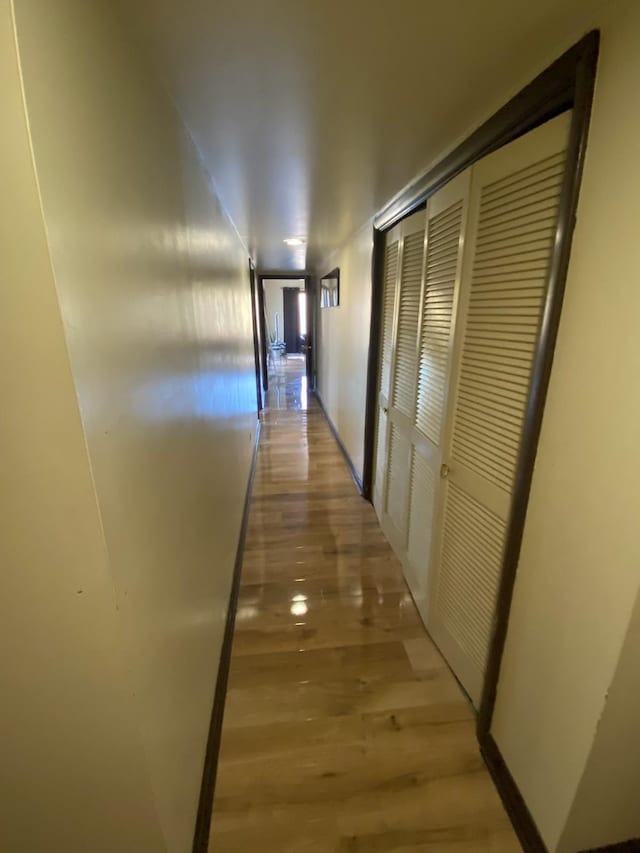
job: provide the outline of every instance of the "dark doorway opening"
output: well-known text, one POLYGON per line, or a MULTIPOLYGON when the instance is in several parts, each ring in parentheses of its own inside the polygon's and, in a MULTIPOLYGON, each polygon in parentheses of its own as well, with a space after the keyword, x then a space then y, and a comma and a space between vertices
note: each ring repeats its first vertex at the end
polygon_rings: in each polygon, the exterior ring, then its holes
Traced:
POLYGON ((284 335, 284 339, 287 354, 296 354, 302 351, 305 341, 300 338, 306 338, 306 328, 304 332, 301 328, 300 305, 301 307, 300 295, 303 291, 297 288, 290 288, 284 287, 283 292, 284 335))

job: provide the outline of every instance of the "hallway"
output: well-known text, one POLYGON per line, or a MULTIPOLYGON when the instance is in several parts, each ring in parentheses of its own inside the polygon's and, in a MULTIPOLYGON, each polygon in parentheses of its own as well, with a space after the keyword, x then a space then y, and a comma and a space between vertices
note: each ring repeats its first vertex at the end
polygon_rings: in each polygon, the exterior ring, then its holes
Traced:
POLYGON ((316 401, 310 397, 307 410, 299 365, 294 360, 279 366, 277 382, 270 382, 269 408, 264 417, 241 582, 209 850, 221 853, 261 850, 265 853, 413 853, 442 851, 504 853, 521 850, 478 751, 471 708, 425 631, 405 585, 400 566, 383 537, 372 507, 360 498, 316 401))
POLYGON ((518 853, 567 853, 640 848, 640 502, 639 289, 640 137, 640 0, 452 0, 205 3, 200 0, 4 0, 0 22, 3 115, 0 322, 0 607, 2 703, 1 853, 518 853))

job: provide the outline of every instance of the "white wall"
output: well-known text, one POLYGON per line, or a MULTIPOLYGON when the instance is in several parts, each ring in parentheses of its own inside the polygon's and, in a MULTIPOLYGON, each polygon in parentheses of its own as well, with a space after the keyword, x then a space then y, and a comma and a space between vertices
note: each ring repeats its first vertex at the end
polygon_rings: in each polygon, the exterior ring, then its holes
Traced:
POLYGON ((371 312, 371 265, 373 245, 373 226, 369 221, 347 245, 327 258, 318 274, 323 275, 336 267, 340 268, 340 303, 338 308, 318 309, 317 348, 317 388, 328 414, 338 431, 358 474, 362 476, 364 453, 364 433, 369 332, 371 312))
POLYGON ((593 746, 577 791, 558 850, 566 853, 640 838, 640 809, 637 804, 640 785, 640 597, 638 595, 617 668, 597 728, 593 746))
POLYGON ((638 223, 640 219, 639 114, 633 107, 640 84, 640 4, 626 0, 611 4, 602 21, 602 42, 594 107, 565 300, 535 470, 492 732, 551 851, 556 847, 583 772, 616 667, 640 583, 640 473, 637 460, 640 431, 640 398, 637 393, 640 370, 640 308, 638 223))
MULTIPOLYGON (((188 851, 191 847, 213 693, 256 425, 255 382, 247 253, 212 192, 194 146, 110 2, 15 0, 15 18, 31 140, 20 115, 16 59, 11 40, 10 4, 3 0, 3 61, 13 78, 6 84, 14 114, 3 116, 22 161, 28 161, 31 141, 45 217, 38 211, 33 172, 25 174, 0 209, 11 229, 2 322, 3 437, 3 581, 8 577, 1 643, 15 661, 3 693, 3 743, 2 848, 11 851, 188 851), (23 222, 15 223, 16 211, 28 203, 23 222)), ((2 160, 10 178, 16 169, 2 160)))
POLYGON ((114 593, 52 271, 24 114, 10 3, 0 4, 0 91, 3 113, 0 210, 0 399, 0 645, 2 649, 0 800, 0 847, 7 853, 38 853, 46 851, 92 851, 96 853, 155 853, 165 848, 155 812, 151 786, 139 733, 126 650, 114 593))

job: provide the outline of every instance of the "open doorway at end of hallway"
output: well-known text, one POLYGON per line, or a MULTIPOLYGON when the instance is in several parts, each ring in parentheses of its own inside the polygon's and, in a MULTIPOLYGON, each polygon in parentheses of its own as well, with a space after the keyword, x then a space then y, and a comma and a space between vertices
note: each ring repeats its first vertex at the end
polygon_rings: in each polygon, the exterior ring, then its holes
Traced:
POLYGON ((259 321, 261 325, 263 346, 261 354, 265 409, 283 409, 306 410, 309 406, 309 393, 313 387, 313 352, 314 303, 311 297, 311 278, 305 274, 273 274, 259 274, 259 321))

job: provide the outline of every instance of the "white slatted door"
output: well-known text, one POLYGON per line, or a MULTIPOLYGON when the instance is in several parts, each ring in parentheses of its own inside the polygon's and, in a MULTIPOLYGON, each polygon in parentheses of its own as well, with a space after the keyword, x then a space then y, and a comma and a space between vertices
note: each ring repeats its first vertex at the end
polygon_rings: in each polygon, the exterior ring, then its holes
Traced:
POLYGON ((375 465, 373 483, 374 506, 380 518, 382 513, 387 465, 387 418, 395 329, 395 316, 400 250, 401 226, 399 225, 389 231, 386 238, 383 279, 383 297, 381 331, 377 418, 376 422, 375 465))
POLYGON ((434 518, 440 482, 439 475, 442 459, 442 444, 450 378, 453 332, 460 285, 465 226, 470 185, 470 169, 447 184, 429 199, 427 210, 425 275, 421 300, 417 376, 413 410, 413 429, 410 454, 410 478, 407 546, 403 561, 406 578, 417 606, 426 623, 428 617, 427 593, 431 559, 434 518))
POLYGON ((473 167, 458 324, 454 354, 454 378, 448 416, 445 460, 449 469, 439 500, 436 550, 428 622, 429 630, 473 701, 479 704, 494 617, 496 596, 531 377, 532 365, 540 325, 556 228, 570 118, 566 113, 488 156, 473 167))
POLYGON ((396 326, 391 371, 391 379, 387 427, 387 469, 381 521, 383 530, 395 551, 402 558, 406 549, 408 526, 411 451, 416 392, 416 380, 418 336, 424 266, 424 250, 426 211, 420 211, 401 222, 401 246, 399 258, 399 275, 396 326))

